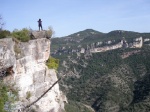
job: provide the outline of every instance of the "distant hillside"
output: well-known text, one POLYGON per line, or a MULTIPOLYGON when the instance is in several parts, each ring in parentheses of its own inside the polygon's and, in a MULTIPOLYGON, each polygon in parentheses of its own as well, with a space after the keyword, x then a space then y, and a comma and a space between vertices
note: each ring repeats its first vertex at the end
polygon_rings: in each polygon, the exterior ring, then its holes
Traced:
POLYGON ((143 39, 148 38, 150 38, 150 33, 141 33, 129 31, 125 31, 119 30, 112 31, 108 33, 104 33, 96 31, 92 29, 85 29, 87 30, 80 31, 76 33, 72 34, 71 35, 59 38, 52 38, 52 40, 51 49, 52 53, 57 51, 61 49, 76 49, 80 47, 86 48, 88 46, 86 45, 91 45, 92 43, 94 44, 98 42, 102 42, 104 43, 100 46, 104 46, 108 41, 113 41, 113 45, 114 44, 118 42, 124 37, 128 42, 132 42, 134 38, 143 37, 143 39))
POLYGON ((67 94, 67 98, 73 102, 79 102, 86 105, 90 105, 96 112, 148 112, 150 108, 150 62, 150 33, 142 33, 127 31, 123 31, 119 30, 110 32, 105 34, 97 31, 93 34, 90 33, 91 31, 94 32, 93 30, 86 30, 61 38, 52 39, 52 45, 51 49, 56 50, 58 53, 51 55, 60 60, 60 66, 58 70, 59 76, 63 74, 67 74, 66 78, 61 81, 61 89, 67 94), (114 48, 118 45, 123 45, 123 46, 119 47, 116 49, 107 50, 102 52, 90 52, 91 47, 99 47, 100 49, 105 48, 110 48, 110 47, 114 48), (137 45, 138 44, 143 45, 139 47, 133 47, 133 44, 137 45), (85 52, 84 52, 78 50, 84 48, 85 48, 85 52), (124 43, 125 42, 127 46, 124 47, 124 43), (123 39, 122 44, 120 44, 123 39), (82 36, 79 34, 82 33, 82 36))
POLYGON ((83 54, 80 58, 76 58, 76 56, 66 57, 62 56, 56 57, 61 60, 61 66, 59 69, 59 73, 63 74, 67 74, 67 77, 63 81, 61 87, 62 90, 67 93, 67 98, 70 100, 80 102, 85 104, 90 105, 94 108, 96 112, 112 112, 110 111, 116 112, 120 111, 131 112, 135 112, 140 109, 143 112, 147 112, 146 110, 150 108, 145 105, 150 105, 149 101, 150 95, 149 96, 150 88, 150 78, 149 80, 150 74, 150 47, 148 46, 143 47, 145 48, 139 49, 115 50, 102 53, 98 53, 90 55, 87 59, 83 54), (122 54, 132 52, 137 50, 140 50, 140 52, 135 53, 126 58, 122 58, 122 54))
POLYGON ((61 47, 67 47, 65 48, 73 47, 77 47, 81 41, 82 45, 83 44, 88 41, 87 40, 87 39, 94 38, 94 40, 97 38, 101 37, 101 36, 105 34, 91 29, 87 29, 87 30, 82 31, 69 35, 65 37, 57 38, 52 38, 52 42, 51 49, 53 53, 54 51, 59 49, 61 47))
POLYGON ((93 37, 93 35, 100 35, 98 36, 103 35, 105 34, 98 31, 96 31, 92 29, 85 29, 87 30, 77 32, 77 33, 72 34, 67 36, 67 37, 78 38, 82 39, 83 38, 91 36, 93 37))

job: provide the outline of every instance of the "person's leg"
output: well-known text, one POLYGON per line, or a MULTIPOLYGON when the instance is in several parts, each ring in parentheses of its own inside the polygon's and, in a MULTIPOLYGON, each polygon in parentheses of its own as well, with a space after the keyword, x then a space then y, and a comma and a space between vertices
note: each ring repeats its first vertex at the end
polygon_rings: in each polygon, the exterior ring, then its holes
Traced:
POLYGON ((42 25, 41 26, 41 30, 43 30, 42 25))
POLYGON ((39 32, 40 30, 40 24, 39 26, 39 32))

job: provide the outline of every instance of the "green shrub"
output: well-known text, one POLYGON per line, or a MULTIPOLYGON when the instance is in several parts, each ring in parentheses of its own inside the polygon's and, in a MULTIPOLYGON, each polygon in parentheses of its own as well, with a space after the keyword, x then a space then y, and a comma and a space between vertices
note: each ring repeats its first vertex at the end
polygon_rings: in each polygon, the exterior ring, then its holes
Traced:
POLYGON ((15 30, 12 32, 12 36, 23 42, 26 42, 30 40, 30 36, 29 33, 30 33, 28 29, 24 28, 21 30, 15 30))
MULTIPOLYGON (((18 89, 17 91, 14 87, 14 85, 11 85, 7 83, 8 84, 4 84, 3 81, 0 80, 0 112, 7 112, 4 110, 4 106, 6 102, 9 102, 10 106, 9 104, 10 107, 11 103, 16 102, 14 101, 19 100, 17 99, 18 97, 18 89)), ((10 108, 11 110, 11 107, 10 108)))
POLYGON ((47 31, 46 29, 46 36, 47 38, 51 38, 54 33, 53 29, 50 27, 49 26, 47 31))
POLYGON ((0 30, 0 39, 5 38, 8 36, 10 36, 10 31, 4 30, 0 30))
POLYGON ((5 112, 4 109, 4 105, 7 100, 8 102, 8 97, 7 92, 8 92, 7 88, 4 84, 0 82, 0 112, 5 112))
POLYGON ((26 98, 27 100, 32 96, 30 91, 27 91, 26 94, 26 98))
POLYGON ((51 57, 47 60, 46 65, 47 65, 49 69, 56 69, 57 71, 59 64, 59 60, 52 57, 51 57))

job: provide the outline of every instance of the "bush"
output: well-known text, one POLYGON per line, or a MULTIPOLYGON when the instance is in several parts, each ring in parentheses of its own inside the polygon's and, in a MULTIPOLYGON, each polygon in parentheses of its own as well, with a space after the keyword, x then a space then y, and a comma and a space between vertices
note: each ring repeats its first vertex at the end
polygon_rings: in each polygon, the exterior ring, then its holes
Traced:
POLYGON ((8 92, 7 88, 4 84, 0 82, 0 112, 5 112, 4 109, 4 105, 7 100, 8 102, 8 97, 7 92, 8 92))
POLYGON ((46 65, 47 65, 49 69, 56 69, 57 70, 59 66, 59 60, 52 57, 51 57, 47 60, 46 65))
POLYGON ((54 33, 53 29, 50 27, 49 26, 47 31, 46 29, 46 36, 47 38, 51 38, 54 33))
POLYGON ((28 101, 31 96, 32 96, 30 91, 27 91, 26 94, 26 98, 28 101))
POLYGON ((10 31, 4 30, 0 30, 0 39, 5 38, 8 36, 10 36, 10 31))
MULTIPOLYGON (((17 91, 14 87, 14 85, 11 85, 7 83, 8 84, 4 84, 2 80, 0 80, 0 112, 7 112, 4 110, 4 106, 6 102, 7 104, 9 101, 9 105, 10 107, 12 103, 18 100, 18 89, 17 91)), ((8 108, 11 109, 11 108, 12 107, 8 108)), ((8 109, 7 107, 6 109, 8 109)))
POLYGON ((29 36, 30 32, 28 29, 24 28, 21 30, 15 30, 12 32, 12 36, 23 42, 26 42, 30 40, 30 34, 29 36))

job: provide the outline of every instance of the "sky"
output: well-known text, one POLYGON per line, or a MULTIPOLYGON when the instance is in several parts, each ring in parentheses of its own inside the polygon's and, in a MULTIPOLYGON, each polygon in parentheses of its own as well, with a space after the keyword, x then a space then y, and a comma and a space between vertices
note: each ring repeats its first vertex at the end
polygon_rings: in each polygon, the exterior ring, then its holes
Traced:
POLYGON ((3 28, 7 30, 12 31, 15 29, 30 28, 34 30, 38 30, 38 24, 37 22, 39 18, 42 20, 43 29, 46 30, 50 27, 52 28, 54 32, 55 32, 53 37, 60 37, 67 36, 74 33, 87 29, 92 29, 105 33, 107 33, 114 30, 122 30, 139 32, 143 33, 146 32, 150 32, 150 0, 0 0, 0 15, 2 16, 3 20, 2 20, 5 24, 3 28))

